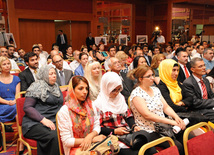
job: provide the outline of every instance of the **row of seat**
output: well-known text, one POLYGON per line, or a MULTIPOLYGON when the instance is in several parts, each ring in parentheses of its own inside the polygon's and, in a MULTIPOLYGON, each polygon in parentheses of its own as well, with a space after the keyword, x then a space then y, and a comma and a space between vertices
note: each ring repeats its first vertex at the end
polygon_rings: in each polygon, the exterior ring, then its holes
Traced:
MULTIPOLYGON (((183 139, 184 145, 185 155, 195 155, 199 154, 208 155, 212 154, 214 151, 214 134, 212 130, 211 132, 211 128, 210 125, 214 125, 211 123, 209 124, 205 122, 201 122, 188 128, 185 130, 183 139), (206 131, 207 132, 203 134, 193 138, 189 140, 188 135, 194 130, 199 128, 201 127, 205 127, 206 131)), ((37 149, 37 143, 35 140, 29 139, 24 137, 22 133, 22 127, 21 129, 22 123, 22 119, 25 113, 24 114, 23 108, 25 100, 25 98, 21 96, 27 92, 20 92, 16 97, 17 114, 16 119, 19 137, 17 143, 17 155, 19 151, 18 150, 21 142, 26 146, 28 150, 28 154, 31 155, 32 153, 31 149, 37 149)), ((158 139, 144 145, 143 145, 139 151, 138 155, 143 155, 147 149, 157 145, 166 141, 168 141, 170 145, 170 147, 157 153, 159 155, 171 155, 171 154, 175 155, 179 155, 179 152, 172 139, 168 137, 163 137, 158 139)), ((58 138, 59 140, 60 155, 64 154, 62 143, 60 137, 60 133, 57 127, 58 138)), ((4 151, 6 151, 6 139, 5 132, 3 133, 4 151)), ((65 98, 67 91, 61 93, 63 93, 63 98, 65 98)), ((4 125, 5 123, 1 123, 2 127, 2 130, 4 130, 4 125)), ((10 124, 15 122, 5 122, 10 124)), ((62 87, 66 87, 68 86, 64 86, 62 87)), ((58 126, 57 122, 56 126, 58 126)))

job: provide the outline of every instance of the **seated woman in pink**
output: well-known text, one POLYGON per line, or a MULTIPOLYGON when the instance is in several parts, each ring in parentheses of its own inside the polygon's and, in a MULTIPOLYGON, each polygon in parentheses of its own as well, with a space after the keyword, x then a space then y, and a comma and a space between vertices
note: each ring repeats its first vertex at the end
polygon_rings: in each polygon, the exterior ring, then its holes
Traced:
POLYGON ((89 86, 88 82, 85 77, 79 76, 74 76, 71 80, 69 85, 69 89, 67 97, 67 101, 64 106, 60 109, 57 116, 58 118, 58 127, 60 131, 60 134, 64 149, 65 155, 73 155, 80 146, 81 150, 86 150, 90 147, 92 142, 95 142, 103 140, 106 137, 102 135, 98 136, 100 132, 100 128, 99 117, 97 117, 96 111, 92 106, 91 100, 89 98, 89 86))

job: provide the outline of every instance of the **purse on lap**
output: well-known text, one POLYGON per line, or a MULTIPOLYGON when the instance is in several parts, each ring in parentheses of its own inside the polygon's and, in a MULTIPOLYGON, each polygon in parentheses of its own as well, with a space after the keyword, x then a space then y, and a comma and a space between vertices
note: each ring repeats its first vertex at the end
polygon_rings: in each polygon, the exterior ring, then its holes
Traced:
POLYGON ((171 125, 158 122, 155 122, 154 124, 155 132, 159 133, 162 137, 169 136, 167 137, 175 138, 174 135, 174 131, 173 133, 172 126, 171 125))
POLYGON ((75 155, 106 155, 110 154, 114 155, 119 153, 120 149, 119 147, 118 138, 116 136, 112 135, 111 135, 109 136, 108 136, 103 140, 100 142, 99 142, 92 144, 90 148, 85 151, 81 151, 81 150, 79 147, 75 153, 75 155))

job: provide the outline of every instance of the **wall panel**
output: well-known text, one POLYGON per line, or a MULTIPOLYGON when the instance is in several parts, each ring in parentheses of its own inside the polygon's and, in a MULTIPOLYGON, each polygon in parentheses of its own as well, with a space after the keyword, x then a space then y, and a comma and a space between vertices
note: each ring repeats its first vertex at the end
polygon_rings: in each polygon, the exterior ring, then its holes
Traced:
POLYGON ((19 19, 19 24, 20 42, 20 48, 22 48, 27 52, 31 51, 32 47, 32 45, 36 43, 40 43, 43 44, 43 49, 49 52, 50 52, 51 48, 51 46, 55 41, 55 26, 54 21, 48 20, 50 21, 39 20, 21 19, 19 19))

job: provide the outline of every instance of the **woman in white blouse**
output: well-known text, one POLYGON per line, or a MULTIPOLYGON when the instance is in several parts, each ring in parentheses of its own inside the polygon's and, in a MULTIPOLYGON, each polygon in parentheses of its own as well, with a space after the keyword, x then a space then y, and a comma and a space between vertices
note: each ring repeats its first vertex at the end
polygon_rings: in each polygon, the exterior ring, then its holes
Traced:
POLYGON ((97 142, 102 140, 106 137, 102 135, 98 136, 100 132, 99 116, 98 118, 96 112, 96 111, 92 106, 91 100, 89 98, 89 86, 88 82, 85 77, 79 76, 74 76, 71 80, 69 85, 69 89, 67 97, 67 101, 68 100, 58 113, 58 127, 60 131, 61 140, 63 144, 65 155, 74 154, 75 154, 77 148, 81 148, 81 150, 86 150, 90 147, 92 142, 97 142))
MULTIPOLYGON (((149 66, 145 65, 140 66, 129 73, 130 78, 135 79, 137 79, 138 83, 138 87, 135 88, 132 92, 130 98, 131 103, 130 104, 131 109, 133 112, 135 119, 136 124, 143 130, 145 130, 148 132, 152 133, 152 139, 156 139, 160 137, 160 135, 155 132, 154 125, 155 122, 159 122, 172 125, 173 126, 175 125, 180 127, 183 131, 185 129, 185 125, 183 121, 166 102, 164 98, 162 96, 159 89, 156 87, 152 87, 152 86, 154 82, 154 76, 155 78, 154 72, 149 66), (173 118, 173 120, 169 119, 165 117, 164 113, 173 118)), ((179 150, 180 154, 183 154, 183 149, 182 145, 179 141, 175 140, 174 140, 179 150)), ((179 136, 183 136, 181 135, 176 135, 176 137, 179 136)))

